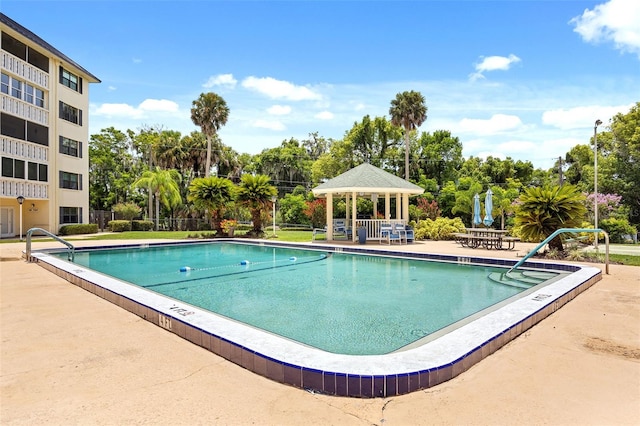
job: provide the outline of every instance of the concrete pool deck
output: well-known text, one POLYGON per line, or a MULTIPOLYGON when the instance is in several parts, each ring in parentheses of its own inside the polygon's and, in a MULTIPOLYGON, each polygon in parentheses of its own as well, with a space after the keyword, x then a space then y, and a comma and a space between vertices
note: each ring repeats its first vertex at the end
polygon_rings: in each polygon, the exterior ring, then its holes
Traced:
MULTIPOLYGON (((19 259, 23 244, 0 244, 1 295, 0 422, 6 424, 392 424, 638 424, 640 416, 640 268, 612 265, 609 275, 549 317, 465 373, 431 389, 383 399, 358 399, 323 396, 279 384, 239 367, 57 277, 37 265, 19 259)), ((395 250, 515 258, 531 248, 522 243, 512 252, 462 248, 452 242, 420 242, 412 245, 391 247, 395 250)), ((34 242, 34 249, 60 246, 55 243, 34 242)), ((77 245, 107 245, 105 241, 81 241, 77 245)), ((132 241, 113 241, 118 244, 132 241)))

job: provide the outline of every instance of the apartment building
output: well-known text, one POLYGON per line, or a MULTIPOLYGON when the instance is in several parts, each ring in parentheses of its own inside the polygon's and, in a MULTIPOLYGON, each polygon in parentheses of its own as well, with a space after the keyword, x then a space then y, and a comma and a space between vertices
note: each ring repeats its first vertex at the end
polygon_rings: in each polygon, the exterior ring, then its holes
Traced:
POLYGON ((0 12, 1 43, 0 48, 1 90, 0 123, 0 154, 1 158, 0 191, 0 238, 7 238, 25 234, 28 229, 37 226, 55 234, 64 224, 89 223, 89 190, 88 127, 89 83, 100 83, 99 79, 28 29, 27 29, 0 12))

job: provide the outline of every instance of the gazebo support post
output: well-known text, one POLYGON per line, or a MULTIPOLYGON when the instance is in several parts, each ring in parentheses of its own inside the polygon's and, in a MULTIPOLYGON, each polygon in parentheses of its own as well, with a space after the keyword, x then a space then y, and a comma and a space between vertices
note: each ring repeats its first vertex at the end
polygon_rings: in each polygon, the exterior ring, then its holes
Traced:
POLYGON ((353 191, 352 198, 352 216, 351 214, 352 224, 351 228, 352 232, 352 241, 354 242, 356 241, 357 233, 356 225, 357 213, 357 193, 353 191))
POLYGON ((385 220, 388 221, 390 220, 390 194, 391 193, 387 192, 385 194, 385 220))
POLYGON ((402 195, 399 193, 397 193, 396 196, 396 214, 395 218, 397 219, 401 219, 401 215, 402 199, 402 195))
POLYGON ((333 194, 329 192, 326 196, 327 200, 326 205, 326 214, 327 228, 326 237, 327 241, 333 241, 333 194))

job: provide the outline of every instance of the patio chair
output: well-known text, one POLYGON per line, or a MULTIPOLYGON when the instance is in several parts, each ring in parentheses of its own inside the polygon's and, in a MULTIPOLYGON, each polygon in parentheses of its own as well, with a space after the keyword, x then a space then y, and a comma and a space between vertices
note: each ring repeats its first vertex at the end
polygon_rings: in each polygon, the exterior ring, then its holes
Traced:
POLYGON ((351 228, 347 227, 344 220, 337 220, 335 221, 334 222, 334 237, 341 236, 345 238, 346 240, 350 240, 352 237, 352 232, 351 228))
POLYGON ((400 243, 404 242, 407 243, 407 233, 405 225, 401 223, 396 223, 394 226, 394 233, 395 231, 399 235, 400 239, 400 243))
POLYGON ((405 239, 406 243, 413 243, 415 240, 414 236, 414 232, 413 228, 408 225, 406 225, 405 228, 405 239))
POLYGON ((390 224, 382 224, 380 227, 380 243, 386 241, 389 245, 393 242, 398 242, 400 245, 402 242, 402 237, 401 233, 390 224))
POLYGON ((326 224, 324 228, 314 228, 313 231, 312 237, 312 241, 314 241, 316 240, 316 236, 320 234, 324 234, 326 240, 327 225, 326 227, 326 224))

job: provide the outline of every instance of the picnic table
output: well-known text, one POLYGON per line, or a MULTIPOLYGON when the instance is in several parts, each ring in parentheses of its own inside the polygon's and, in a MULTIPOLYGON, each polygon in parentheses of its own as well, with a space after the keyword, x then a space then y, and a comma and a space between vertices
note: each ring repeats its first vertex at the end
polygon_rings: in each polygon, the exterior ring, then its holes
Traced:
POLYGON ((515 243, 521 239, 508 236, 508 231, 486 228, 466 228, 466 232, 454 234, 456 241, 464 247, 474 248, 499 249, 511 250, 515 248, 515 243))

